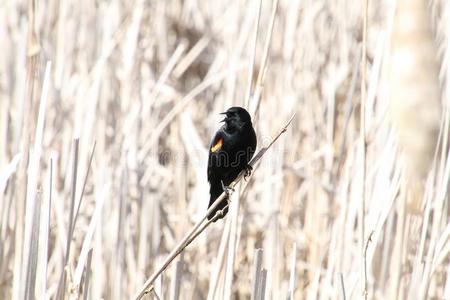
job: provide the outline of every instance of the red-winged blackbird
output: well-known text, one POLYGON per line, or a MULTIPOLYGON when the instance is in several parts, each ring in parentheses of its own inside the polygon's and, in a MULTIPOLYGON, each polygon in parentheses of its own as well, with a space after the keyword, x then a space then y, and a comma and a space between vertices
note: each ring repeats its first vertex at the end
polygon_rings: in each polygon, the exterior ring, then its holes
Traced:
MULTIPOLYGON (((248 163, 252 157, 255 151, 257 143, 256 135, 252 125, 251 118, 248 112, 242 107, 232 107, 222 114, 227 115, 221 122, 225 123, 216 133, 213 138, 210 145, 207 174, 210 185, 210 200, 208 209, 222 193, 233 181, 243 169, 249 168, 248 163)), ((223 209, 226 205, 228 200, 226 197, 216 208, 213 212, 208 215, 208 219, 213 218, 217 211, 223 209)), ((223 210, 222 217, 226 215, 228 211, 228 207, 223 210)))

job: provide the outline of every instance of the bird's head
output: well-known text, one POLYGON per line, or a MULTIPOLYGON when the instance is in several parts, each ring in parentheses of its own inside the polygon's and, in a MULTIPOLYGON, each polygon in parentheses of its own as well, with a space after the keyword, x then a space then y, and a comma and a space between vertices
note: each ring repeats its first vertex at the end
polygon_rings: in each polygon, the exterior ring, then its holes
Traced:
POLYGON ((228 128, 229 127, 234 127, 238 129, 239 129, 247 125, 251 125, 251 118, 249 113, 244 108, 240 107, 230 107, 226 112, 220 113, 226 116, 225 117, 221 122, 225 122, 228 128))

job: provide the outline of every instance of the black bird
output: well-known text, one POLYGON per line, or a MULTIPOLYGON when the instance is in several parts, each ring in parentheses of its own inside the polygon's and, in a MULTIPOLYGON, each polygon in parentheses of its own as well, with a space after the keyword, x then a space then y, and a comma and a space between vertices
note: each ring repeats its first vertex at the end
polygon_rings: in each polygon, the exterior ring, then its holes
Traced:
MULTIPOLYGON (((252 125, 250 114, 243 107, 232 107, 222 114, 227 115, 221 122, 225 123, 216 133, 212 139, 209 152, 207 176, 210 184, 210 200, 208 209, 214 202, 235 179, 242 170, 246 169, 250 172, 251 168, 248 164, 255 151, 257 143, 256 135, 252 125)), ((212 213, 208 214, 208 220, 214 217, 217 211, 222 209, 226 206, 228 199, 224 198, 212 213)), ((228 207, 223 210, 222 218, 228 213, 228 207)))

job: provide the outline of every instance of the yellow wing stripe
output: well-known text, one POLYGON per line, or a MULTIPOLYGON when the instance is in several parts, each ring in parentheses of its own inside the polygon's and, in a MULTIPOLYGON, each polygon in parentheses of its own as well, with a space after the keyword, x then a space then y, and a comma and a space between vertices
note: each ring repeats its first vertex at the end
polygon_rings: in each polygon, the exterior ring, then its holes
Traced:
POLYGON ((219 151, 223 144, 223 139, 221 138, 219 138, 215 145, 212 147, 211 148, 211 152, 214 152, 212 153, 219 151))

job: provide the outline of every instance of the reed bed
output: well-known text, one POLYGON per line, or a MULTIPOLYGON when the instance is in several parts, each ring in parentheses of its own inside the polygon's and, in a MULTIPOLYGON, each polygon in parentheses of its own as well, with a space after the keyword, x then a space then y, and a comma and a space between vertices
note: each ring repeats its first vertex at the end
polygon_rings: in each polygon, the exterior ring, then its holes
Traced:
POLYGON ((231 106, 244 106, 251 110, 260 148, 267 145, 294 113, 291 125, 255 166, 252 177, 236 186, 228 216, 205 229, 157 279, 143 299, 450 299, 449 139, 450 135, 450 3, 444 0, 352 1, 315 1, 311 0, 249 1, 161 1, 13 0, 0 3, 0 36, 3 45, 0 60, 0 299, 131 299, 193 225, 205 215, 209 198, 206 169, 209 140, 219 125, 219 113, 231 106))

